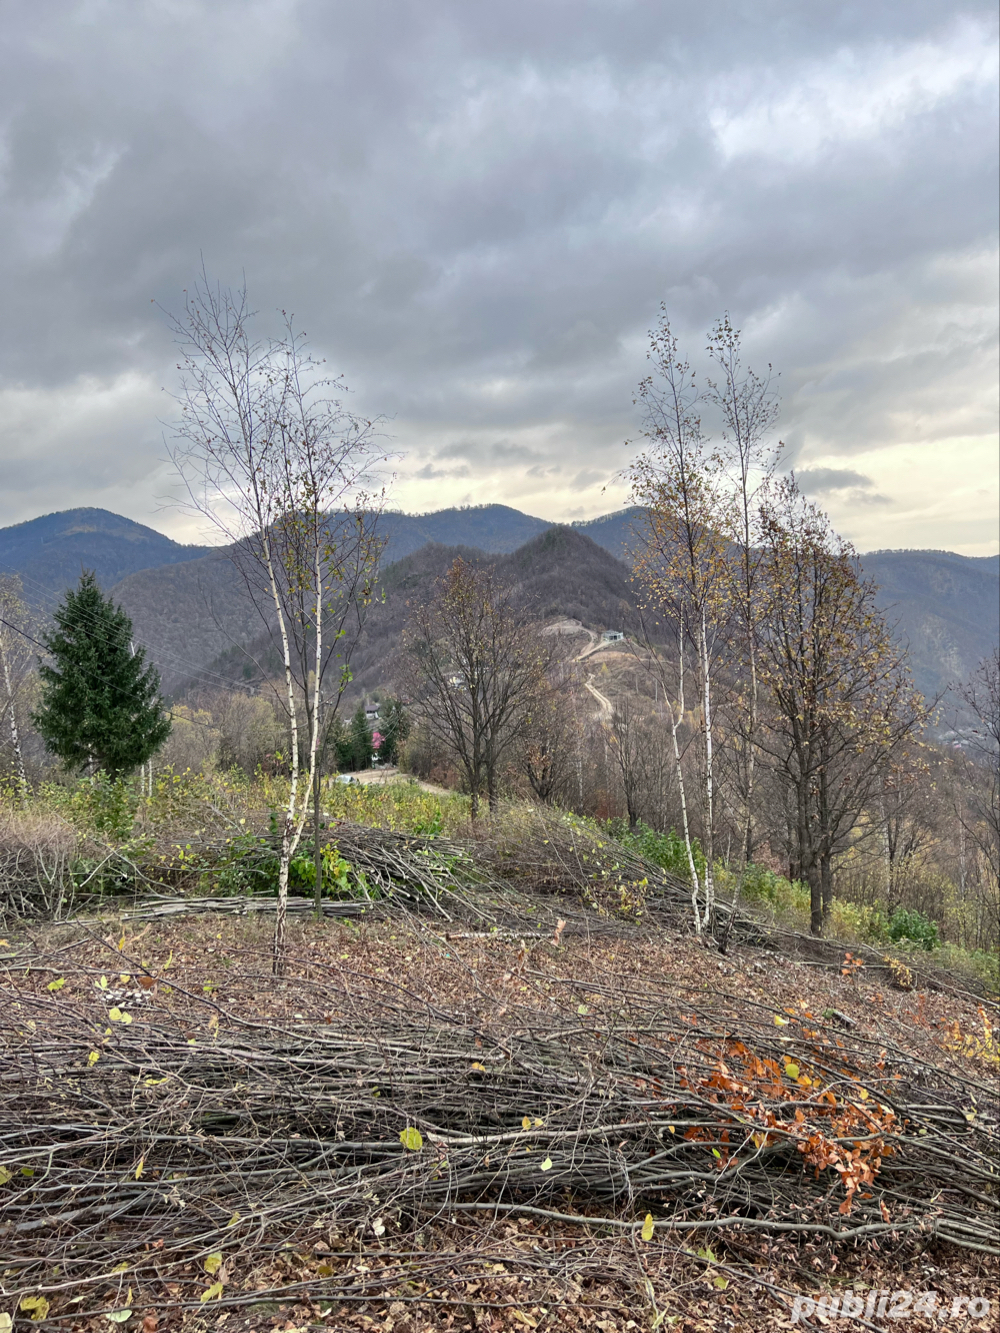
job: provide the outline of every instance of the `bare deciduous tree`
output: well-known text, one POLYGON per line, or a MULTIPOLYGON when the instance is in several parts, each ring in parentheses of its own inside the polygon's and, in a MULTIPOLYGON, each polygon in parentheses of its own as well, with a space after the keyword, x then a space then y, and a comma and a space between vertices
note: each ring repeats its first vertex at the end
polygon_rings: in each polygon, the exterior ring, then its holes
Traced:
POLYGON ((431 603, 414 609, 406 634, 407 689, 413 710, 454 759, 470 792, 472 819, 477 818, 484 791, 492 814, 498 809, 500 765, 522 733, 543 680, 546 656, 542 642, 515 609, 510 590, 499 583, 492 571, 457 559, 443 578, 431 603))
MULTIPOLYGON (((383 497, 372 494, 373 474, 386 459, 375 422, 352 415, 341 402, 342 382, 326 376, 287 316, 280 339, 257 339, 245 289, 235 292, 211 284, 203 273, 181 316, 170 321, 181 350, 180 419, 172 458, 186 484, 190 500, 231 545, 231 555, 280 650, 284 679, 282 698, 289 725, 289 792, 282 829, 274 951, 274 972, 283 971, 289 866, 301 840, 311 791, 317 803, 325 682, 333 670, 337 678, 330 707, 334 712, 348 678, 348 664, 370 596, 381 546, 375 528, 383 497)), ((322 891, 318 822, 316 818, 316 889, 322 891)))
POLYGON ((764 567, 769 597, 760 638, 761 677, 769 692, 770 710, 760 743, 775 765, 788 795, 794 862, 792 872, 810 885, 812 932, 819 934, 832 901, 834 857, 844 849, 863 811, 876 809, 890 771, 902 746, 927 719, 922 699, 913 691, 903 650, 896 646, 875 601, 875 586, 860 579, 854 550, 833 532, 825 515, 802 497, 792 477, 779 483, 764 513, 764 567))
POLYGON ((712 681, 718 628, 725 617, 724 537, 720 529, 716 478, 700 419, 701 394, 689 363, 682 358, 665 312, 652 332, 648 356, 654 371, 639 386, 638 395, 644 409, 643 432, 649 446, 627 469, 634 501, 644 509, 643 541, 634 566, 651 611, 671 623, 678 649, 677 690, 668 708, 692 887, 693 912, 697 931, 711 924, 714 909, 713 846, 715 783, 712 681), (696 660, 695 680, 700 714, 702 815, 705 870, 700 880, 693 853, 678 732, 684 713, 683 689, 685 645, 690 640, 696 660))
POLYGON ((22 804, 28 796, 28 784, 18 716, 21 689, 30 670, 32 636, 28 628, 28 612, 21 596, 20 580, 12 575, 0 576, 0 692, 0 726, 5 726, 10 735, 11 761, 16 799, 22 804))
POLYGON ((988 936, 995 942, 1000 936, 1000 648, 994 648, 992 655, 984 660, 960 692, 965 702, 977 719, 969 747, 974 765, 969 802, 961 814, 964 831, 978 849, 986 870, 989 912, 991 919, 987 928, 988 936))

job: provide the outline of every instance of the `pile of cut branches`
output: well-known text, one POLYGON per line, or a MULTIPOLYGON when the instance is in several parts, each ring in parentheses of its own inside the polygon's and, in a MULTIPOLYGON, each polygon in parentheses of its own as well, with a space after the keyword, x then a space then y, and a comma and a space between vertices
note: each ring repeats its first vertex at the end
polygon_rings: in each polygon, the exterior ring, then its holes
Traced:
MULTIPOLYGON (((180 986, 120 952, 111 979, 69 946, 54 963, 19 953, 0 985, 3 1218, 0 1253, 8 1293, 45 1300, 51 1317, 99 1312, 109 1280, 141 1292, 174 1280, 180 1299, 245 1302, 234 1272, 258 1255, 305 1242, 317 1226, 369 1238, 400 1237, 439 1217, 521 1215, 648 1241, 660 1230, 683 1236, 771 1235, 841 1247, 876 1239, 883 1250, 933 1240, 993 1255, 1000 1253, 997 1195, 998 1100, 996 1084, 850 1033, 801 1007, 780 1012, 723 991, 693 999, 679 982, 626 986, 533 971, 525 950, 515 966, 546 995, 545 1005, 508 1003, 480 1016, 387 984, 377 1004, 334 964, 305 981, 273 981, 262 966, 242 984, 285 1006, 269 1015, 180 986)), ((310 1281, 314 1296, 358 1300, 358 1275, 345 1269, 310 1281)))

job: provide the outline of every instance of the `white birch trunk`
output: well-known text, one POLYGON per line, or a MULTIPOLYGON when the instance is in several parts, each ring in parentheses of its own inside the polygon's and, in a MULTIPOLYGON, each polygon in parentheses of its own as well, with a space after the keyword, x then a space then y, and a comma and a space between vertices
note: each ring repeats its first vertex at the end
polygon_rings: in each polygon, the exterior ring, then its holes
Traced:
POLYGON ((699 905, 700 883, 694 858, 689 826, 685 785, 678 736, 679 721, 683 719, 684 709, 684 675, 683 620, 679 626, 679 648, 678 671, 679 698, 677 711, 668 696, 665 682, 665 702, 669 712, 674 759, 682 814, 682 825, 692 890, 692 906, 694 926, 697 934, 701 934, 701 919, 699 905))
POLYGON ((706 867, 705 871, 703 925, 709 927, 714 911, 714 885, 712 864, 714 853, 714 788, 710 661, 708 652, 706 614, 702 607, 701 620, 701 654, 704 728, 705 733, 705 845, 706 867))
POLYGON ((12 745, 15 758, 16 780, 19 803, 25 804, 28 794, 28 785, 16 717, 14 696, 6 650, 2 642, 0 642, 0 656, 8 702, 10 728, 12 745))

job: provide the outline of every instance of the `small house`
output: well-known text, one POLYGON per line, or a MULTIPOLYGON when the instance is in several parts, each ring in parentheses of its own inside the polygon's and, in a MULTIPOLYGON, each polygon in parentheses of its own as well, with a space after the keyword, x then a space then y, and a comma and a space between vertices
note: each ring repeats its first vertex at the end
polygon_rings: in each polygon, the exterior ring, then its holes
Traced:
POLYGON ((603 643, 612 643, 624 640, 624 635, 623 631, 617 630, 607 629, 602 632, 601 639, 603 643))

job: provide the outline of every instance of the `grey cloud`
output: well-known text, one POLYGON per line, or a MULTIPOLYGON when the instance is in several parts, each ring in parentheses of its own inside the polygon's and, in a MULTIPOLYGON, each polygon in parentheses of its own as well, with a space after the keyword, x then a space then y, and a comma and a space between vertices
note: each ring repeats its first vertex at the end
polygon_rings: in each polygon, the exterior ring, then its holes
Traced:
MULTIPOLYGON (((677 0, 512 0, 502 6, 470 6, 457 0, 186 0, 170 5, 54 0, 9 16, 0 69, 0 450, 9 458, 0 524, 37 513, 39 459, 74 458, 51 472, 49 509, 115 494, 108 477, 134 477, 133 505, 163 485, 158 425, 135 412, 174 376, 169 335, 155 303, 176 310, 202 256, 223 282, 246 276, 265 325, 279 308, 294 309, 322 355, 346 375, 360 410, 386 413, 404 450, 403 481, 440 484, 445 499, 507 498, 553 517, 599 499, 637 432, 632 393, 645 368, 645 333, 662 298, 696 356, 710 321, 726 307, 744 328, 751 361, 780 368, 788 462, 817 473, 880 445, 983 434, 993 414, 995 297, 977 274, 996 250, 995 76, 982 71, 998 30, 993 6, 922 0, 808 6, 780 0, 718 14, 677 0), (130 410, 91 414, 75 445, 60 404, 74 394, 108 398, 137 380, 130 410), (34 414, 13 432, 4 393, 33 394, 34 414), (490 497, 442 489, 489 473, 490 497)), ((863 480, 842 482, 869 503, 890 504, 863 480)))
POLYGON ((874 485, 871 479, 859 473, 846 469, 822 468, 810 468, 797 471, 796 478, 802 490, 811 494, 816 493, 820 494, 834 490, 853 488, 869 489, 874 485))

